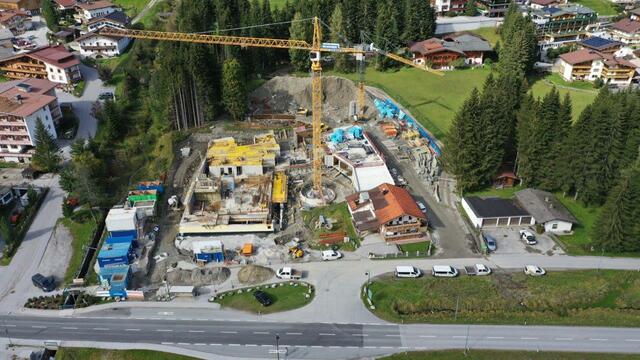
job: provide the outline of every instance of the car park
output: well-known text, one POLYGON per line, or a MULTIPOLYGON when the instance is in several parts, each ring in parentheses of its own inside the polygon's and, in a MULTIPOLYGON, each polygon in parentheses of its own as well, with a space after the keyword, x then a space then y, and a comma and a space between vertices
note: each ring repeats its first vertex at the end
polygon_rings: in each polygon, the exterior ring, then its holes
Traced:
POLYGON ((46 292, 50 292, 54 290, 55 290, 55 280, 53 276, 50 276, 46 277, 43 275, 39 273, 36 274, 32 276, 32 281, 33 285, 42 290, 46 292))
POLYGON ((472 266, 466 266, 464 267, 466 275, 479 276, 484 276, 489 275, 491 274, 491 270, 490 268, 483 264, 476 264, 472 266))
POLYGON ((253 295, 256 300, 263 306, 269 306, 273 303, 270 297, 266 292, 259 290, 253 292, 253 295))
POLYGON ((483 238, 488 251, 493 252, 497 250, 497 242, 495 238, 489 234, 483 233, 483 238))
POLYGON ((325 261, 341 259, 342 255, 340 252, 333 250, 324 250, 326 251, 322 251, 322 259, 325 261))
POLYGON ((396 266, 395 272, 394 272, 396 277, 401 278, 416 278, 421 276, 422 274, 421 270, 413 266, 396 266))
POLYGON ((446 265, 434 265, 432 268, 432 275, 435 277, 454 277, 458 276, 459 273, 457 269, 453 267, 446 265))
POLYGON ((524 229, 519 232, 522 239, 523 240, 529 245, 533 245, 537 244, 537 241, 535 235, 530 231, 526 229, 524 229))
POLYGON ((538 266, 534 265, 526 265, 524 268, 524 272, 526 275, 533 276, 542 276, 546 274, 546 271, 542 268, 538 266))

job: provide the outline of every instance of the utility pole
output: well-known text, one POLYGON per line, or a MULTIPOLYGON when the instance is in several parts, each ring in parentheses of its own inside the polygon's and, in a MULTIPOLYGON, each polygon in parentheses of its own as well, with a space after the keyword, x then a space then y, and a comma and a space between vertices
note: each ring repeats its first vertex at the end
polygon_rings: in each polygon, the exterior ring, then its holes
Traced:
POLYGON ((277 360, 280 360, 279 351, 279 340, 280 338, 278 333, 277 332, 275 336, 276 342, 276 348, 277 360))

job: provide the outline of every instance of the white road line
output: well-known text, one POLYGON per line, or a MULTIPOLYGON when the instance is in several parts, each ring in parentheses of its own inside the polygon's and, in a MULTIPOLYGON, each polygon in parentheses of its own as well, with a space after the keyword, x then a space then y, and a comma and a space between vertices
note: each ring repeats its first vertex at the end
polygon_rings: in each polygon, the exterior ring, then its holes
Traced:
POLYGON ((180 345, 192 345, 190 343, 182 342, 180 342, 176 344, 180 345))
POLYGON ((172 345, 175 343, 171 342, 163 342, 161 344, 168 345, 172 345))
POLYGON ((358 349, 358 347, 356 346, 348 346, 345 348, 354 349, 358 349))
POLYGON ((402 335, 396 334, 387 334, 384 336, 391 337, 399 337, 402 335))
POLYGON ((244 346, 251 347, 255 347, 259 345, 255 344, 247 344, 244 346))
POLYGON ((16 327, 16 325, 12 324, 3 324, 5 325, 0 325, 0 326, 9 327, 16 327))
POLYGON ((310 347, 314 348, 322 348, 322 346, 314 345, 310 347))
POLYGON ((452 338, 466 338, 466 336, 452 336, 452 338))
POLYGON ((317 335, 322 336, 335 336, 335 333, 320 333, 317 335))
POLYGON ((269 332, 259 331, 255 331, 257 332, 253 332, 253 334, 269 334, 269 332))
POLYGON ((420 338, 436 338, 436 336, 432 335, 424 335, 420 336, 420 338))
POLYGON ((158 329, 155 331, 160 332, 173 332, 173 330, 169 329, 158 329))
POLYGON ((111 329, 107 328, 93 328, 93 330, 100 331, 108 331, 111 329))
POLYGON ((75 327, 63 327, 60 329, 69 330, 76 330, 79 328, 75 327))
POLYGON ((194 343, 195 346, 206 346, 206 344, 204 343, 194 343))
POLYGON ((269 344, 263 344, 259 346, 266 347, 273 347, 273 345, 269 344))
POLYGON ((239 344, 227 344, 230 346, 242 346, 239 344))
POLYGON ((377 348, 374 346, 364 346, 364 348, 373 349, 377 348))
POLYGON ((367 334, 351 334, 351 336, 364 337, 370 336, 367 334))
POLYGON ((591 338, 588 340, 593 341, 608 341, 608 339, 600 338, 591 338))
POLYGON ((524 340, 537 340, 540 338, 534 337, 522 337, 519 339, 524 340))
POLYGON ((625 341, 630 342, 640 342, 640 339, 625 339, 625 341))
POLYGON ((388 346, 382 346, 378 348, 385 349, 390 349, 394 347, 388 346))
POLYGON ((339 346, 328 346, 331 348, 342 348, 339 346))
POLYGON ((235 331, 220 331, 220 333, 229 334, 236 334, 239 332, 235 331))
POLYGON ((287 335, 301 335, 303 334, 299 332, 295 332, 289 333, 290 332, 284 334, 287 335))
POLYGON ((130 328, 132 329, 125 329, 125 331, 140 331, 140 329, 136 329, 130 328))
POLYGON ((504 339, 504 337, 488 336, 488 337, 485 338, 489 339, 504 339))
POLYGON ((45 329, 47 328, 46 326, 38 325, 34 325, 30 327, 35 328, 45 329))
POLYGON ((399 349, 406 349, 410 348, 406 346, 403 346, 399 347, 399 349))
POLYGON ((569 341, 573 340, 573 338, 569 338, 563 337, 565 338, 555 338, 556 341, 569 341))
POLYGON ((208 345, 213 346, 220 346, 223 344, 215 343, 211 343, 208 345))
POLYGON ((190 330, 187 332, 192 333, 204 333, 204 331, 202 330, 190 330))

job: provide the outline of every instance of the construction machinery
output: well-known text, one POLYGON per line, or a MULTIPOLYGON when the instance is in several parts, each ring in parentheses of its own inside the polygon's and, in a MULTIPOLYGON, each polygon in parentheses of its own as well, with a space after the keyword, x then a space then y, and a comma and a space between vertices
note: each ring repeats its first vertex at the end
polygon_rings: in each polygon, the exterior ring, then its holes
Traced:
MULTIPOLYGON (((368 50, 414 67, 429 71, 434 71, 425 66, 415 64, 410 60, 394 54, 378 49, 371 45, 366 49, 360 48, 344 47, 336 43, 322 43, 322 37, 321 20, 317 17, 312 18, 313 28, 312 44, 304 40, 290 39, 280 39, 208 34, 200 33, 189 33, 124 29, 106 26, 99 30, 99 34, 142 39, 198 43, 205 44, 233 46, 288 49, 309 51, 311 63, 312 81, 312 106, 310 110, 312 118, 312 169, 313 191, 315 196, 318 200, 323 200, 322 175, 323 151, 321 140, 322 98, 322 80, 321 53, 326 52, 353 54, 361 54, 364 62, 364 53, 368 50)), ((359 88, 360 110, 364 111, 364 83, 362 79, 359 88)))
POLYGON ((298 245, 294 246, 289 248, 289 254, 291 254, 292 258, 297 259, 297 258, 301 258, 304 256, 304 252, 300 246, 298 245))

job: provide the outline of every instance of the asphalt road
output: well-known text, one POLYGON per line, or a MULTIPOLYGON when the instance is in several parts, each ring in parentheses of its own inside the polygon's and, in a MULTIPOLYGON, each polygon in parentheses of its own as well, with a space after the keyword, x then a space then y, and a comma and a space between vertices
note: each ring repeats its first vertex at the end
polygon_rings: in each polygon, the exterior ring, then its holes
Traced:
MULTIPOLYGON (((374 324, 285 323, 240 321, 127 319, 108 317, 59 318, 55 317, 0 316, 0 338, 63 341, 106 342, 136 344, 155 344, 186 348, 194 348, 207 353, 228 355, 229 348, 234 348, 245 357, 265 357, 264 351, 251 351, 258 348, 273 347, 276 333, 279 337, 279 345, 285 348, 310 349, 342 349, 334 358, 353 358, 372 350, 390 353, 402 351, 453 348, 496 348, 505 349, 640 353, 640 328, 610 328, 531 326, 399 325, 374 324)), ((299 358, 317 358, 317 352, 298 353, 299 358)))

